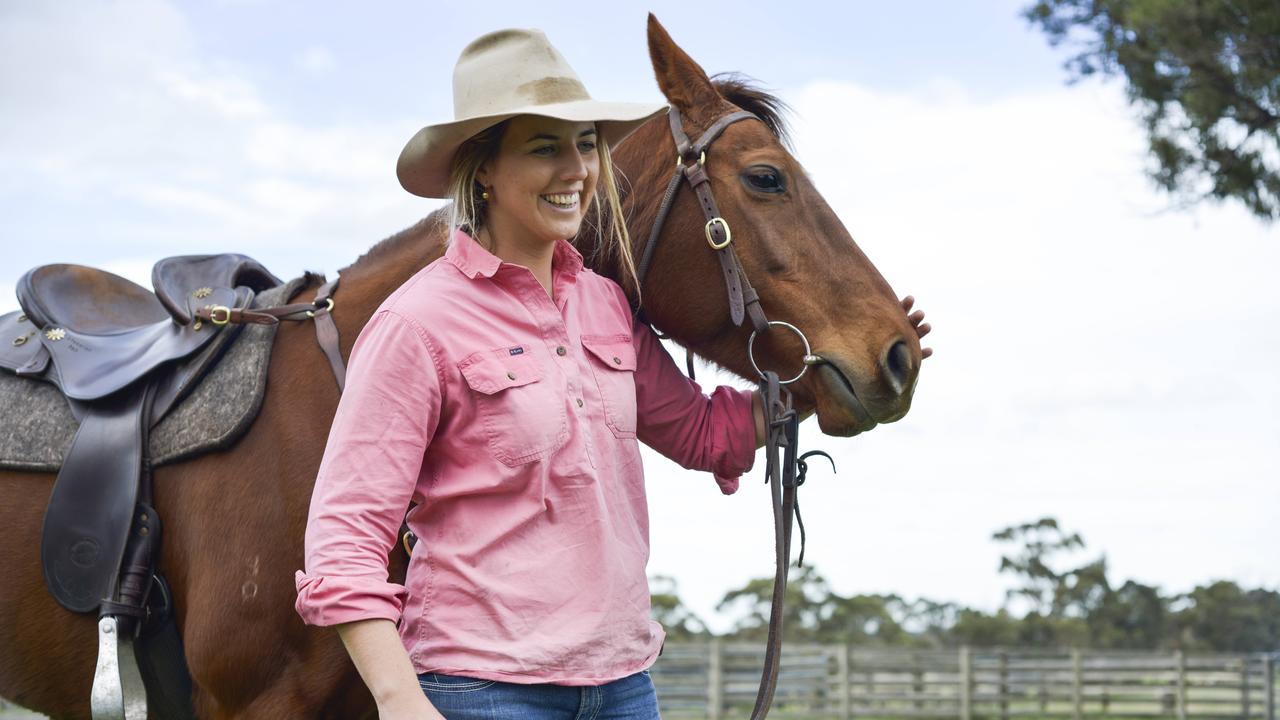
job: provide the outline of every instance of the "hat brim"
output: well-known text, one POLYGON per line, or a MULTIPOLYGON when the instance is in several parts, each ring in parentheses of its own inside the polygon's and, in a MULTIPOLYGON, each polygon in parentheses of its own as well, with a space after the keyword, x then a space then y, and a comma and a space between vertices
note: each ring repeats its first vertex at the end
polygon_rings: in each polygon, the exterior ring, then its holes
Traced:
POLYGON ((507 119, 520 115, 535 115, 577 122, 596 122, 598 132, 612 148, 650 119, 665 113, 668 106, 643 103, 617 103, 582 100, 569 102, 528 106, 499 114, 479 116, 424 127, 409 140, 400 154, 397 165, 397 175, 403 187, 411 193, 428 198, 443 198, 447 196, 451 164, 457 149, 468 139, 480 132, 507 119))

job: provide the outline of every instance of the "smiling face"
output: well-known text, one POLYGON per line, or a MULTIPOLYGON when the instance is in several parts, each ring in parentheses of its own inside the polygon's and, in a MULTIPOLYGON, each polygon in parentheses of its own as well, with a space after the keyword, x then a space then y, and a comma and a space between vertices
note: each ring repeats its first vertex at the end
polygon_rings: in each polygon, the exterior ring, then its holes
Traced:
POLYGON ((561 239, 570 239, 576 235, 594 195, 600 164, 594 123, 568 121, 525 114, 511 119, 504 133, 497 155, 479 169, 475 179, 489 191, 487 227, 496 241, 505 245, 511 243, 526 247, 550 245, 561 239))

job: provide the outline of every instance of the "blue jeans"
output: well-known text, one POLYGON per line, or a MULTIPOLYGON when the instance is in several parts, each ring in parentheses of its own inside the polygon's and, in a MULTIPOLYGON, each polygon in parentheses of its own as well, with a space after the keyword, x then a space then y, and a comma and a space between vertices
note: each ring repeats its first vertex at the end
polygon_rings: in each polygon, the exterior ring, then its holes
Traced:
POLYGON ((428 673, 419 674, 420 686, 436 709, 449 720, 660 720, 655 690, 647 670, 598 686, 573 687, 551 684, 521 684, 475 679, 462 676, 428 673))

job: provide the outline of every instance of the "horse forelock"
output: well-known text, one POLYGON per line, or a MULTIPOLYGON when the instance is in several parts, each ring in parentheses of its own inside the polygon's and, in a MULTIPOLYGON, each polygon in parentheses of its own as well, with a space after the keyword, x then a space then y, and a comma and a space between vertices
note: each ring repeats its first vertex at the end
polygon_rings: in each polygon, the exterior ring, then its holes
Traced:
POLYGON ((716 89, 726 100, 744 110, 751 112, 761 119, 776 138, 790 149, 791 146, 790 129, 783 115, 791 110, 790 106, 780 98, 762 88, 753 78, 739 72, 725 72, 711 76, 712 83, 716 89))

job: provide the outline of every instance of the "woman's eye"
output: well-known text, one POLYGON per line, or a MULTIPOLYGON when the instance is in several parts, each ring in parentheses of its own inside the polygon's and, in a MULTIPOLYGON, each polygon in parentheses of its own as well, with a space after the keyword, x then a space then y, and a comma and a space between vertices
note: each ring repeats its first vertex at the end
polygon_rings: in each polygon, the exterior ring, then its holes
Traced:
POLYGON ((554 153, 555 149, 553 146, 548 145, 535 148, 531 154, 548 156, 554 153))
POLYGON ((592 141, 584 141, 578 144, 581 152, 590 152, 596 149, 596 143, 592 141))
POLYGON ((752 190, 770 193, 780 193, 785 191, 781 175, 775 168, 767 167, 753 167, 745 173, 744 178, 752 190))

